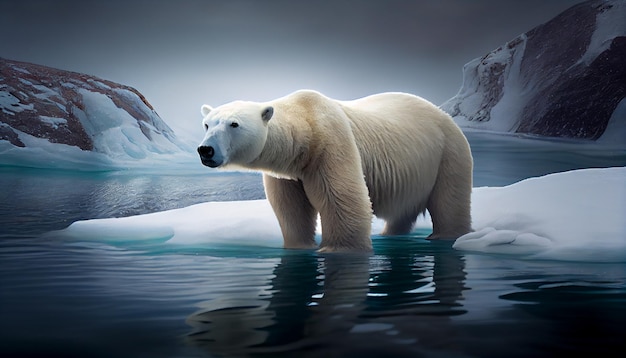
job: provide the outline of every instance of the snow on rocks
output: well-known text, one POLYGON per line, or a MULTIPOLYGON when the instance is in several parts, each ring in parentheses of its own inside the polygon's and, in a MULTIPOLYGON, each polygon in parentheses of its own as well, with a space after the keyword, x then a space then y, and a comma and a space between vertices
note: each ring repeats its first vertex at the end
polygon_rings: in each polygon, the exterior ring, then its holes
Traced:
POLYGON ((134 160, 150 158, 157 154, 172 154, 191 151, 189 146, 178 140, 173 132, 141 94, 133 88, 91 76, 27 63, 8 60, 0 58, 0 164, 60 168, 73 168, 90 162, 94 169, 101 165, 114 166, 117 161, 127 165, 134 160))
MULTIPOLYGON (((613 122, 626 123, 626 117, 615 115, 618 105, 626 96, 626 14, 626 2, 619 0, 592 0, 576 5, 547 22, 523 34, 488 54, 465 65, 463 71, 463 84, 456 96, 442 104, 442 108, 450 114, 461 127, 482 130, 519 133, 542 136, 596 140, 606 134, 607 127, 621 126, 613 122)), ((626 143, 623 139, 612 143, 623 147, 626 143)))

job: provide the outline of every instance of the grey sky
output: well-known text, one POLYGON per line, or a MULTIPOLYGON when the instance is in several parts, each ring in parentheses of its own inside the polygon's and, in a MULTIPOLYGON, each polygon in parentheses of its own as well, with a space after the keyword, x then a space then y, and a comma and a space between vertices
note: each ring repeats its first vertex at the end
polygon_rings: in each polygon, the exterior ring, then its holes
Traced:
POLYGON ((461 69, 465 63, 490 51, 581 1, 577 0, 380 0, 318 0, 314 1, 276 0, 165 1, 161 0, 0 0, 0 57, 30 62, 90 74, 132 86, 142 92, 166 121, 178 131, 195 132, 193 137, 200 137, 200 105, 206 102, 214 106, 237 99, 266 101, 301 88, 316 89, 332 97, 348 99, 384 91, 402 91, 414 93, 439 104, 454 95, 462 84, 461 69))

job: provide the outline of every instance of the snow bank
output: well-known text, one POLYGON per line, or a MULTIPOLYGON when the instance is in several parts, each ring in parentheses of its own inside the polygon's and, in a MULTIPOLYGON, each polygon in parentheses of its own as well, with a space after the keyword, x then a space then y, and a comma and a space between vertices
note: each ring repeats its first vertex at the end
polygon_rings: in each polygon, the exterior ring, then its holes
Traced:
MULTIPOLYGON (((150 126, 150 124, 139 121, 124 109, 117 106, 110 97, 104 94, 83 89, 78 89, 78 93, 82 95, 84 110, 75 109, 77 115, 87 133, 93 140, 95 152, 103 153, 114 159, 142 159, 154 154, 174 153, 179 152, 181 148, 164 136, 155 135, 148 139, 140 125, 150 126)), ((139 101, 138 97, 134 101, 139 101)), ((128 103, 133 103, 130 99, 128 103)))
POLYGON ((473 226, 476 231, 461 237, 455 242, 454 247, 461 250, 522 255, 531 258, 558 259, 562 260, 626 262, 626 167, 621 168, 587 169, 549 175, 543 177, 527 179, 503 188, 476 188, 473 194, 473 226))
MULTIPOLYGON (((458 239, 454 245, 457 250, 516 255, 525 258, 606 262, 626 262, 626 168, 585 169, 528 179, 506 187, 474 188, 472 214, 475 231, 458 239)), ((66 238, 81 240, 99 240, 108 242, 136 240, 153 240, 182 245, 206 245, 225 244, 282 247, 282 239, 279 227, 267 200, 252 201, 210 202, 179 209, 132 217, 79 221, 54 234, 66 238)), ((415 231, 430 227, 430 218, 419 219, 415 231)), ((376 218, 372 223, 374 232, 380 232, 384 223, 376 218)))

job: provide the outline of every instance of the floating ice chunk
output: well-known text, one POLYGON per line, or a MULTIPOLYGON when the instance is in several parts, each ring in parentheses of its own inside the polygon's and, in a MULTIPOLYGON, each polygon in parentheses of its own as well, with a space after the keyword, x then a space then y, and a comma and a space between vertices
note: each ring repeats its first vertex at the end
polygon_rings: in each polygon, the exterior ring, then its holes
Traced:
POLYGON ((75 222, 65 229, 53 234, 73 239, 105 241, 111 242, 118 241, 162 240, 172 244, 180 244, 191 245, 202 243, 209 244, 227 244, 250 245, 272 247, 282 247, 282 239, 280 228, 269 204, 266 200, 254 200, 250 201, 211 202, 189 206, 184 208, 129 217, 89 220, 75 222))
POLYGON ((464 235, 461 241, 455 243, 454 247, 472 251, 485 251, 497 253, 503 253, 528 254, 540 252, 552 246, 552 242, 548 239, 532 233, 526 233, 514 230, 497 230, 492 227, 486 227, 480 230, 464 235))

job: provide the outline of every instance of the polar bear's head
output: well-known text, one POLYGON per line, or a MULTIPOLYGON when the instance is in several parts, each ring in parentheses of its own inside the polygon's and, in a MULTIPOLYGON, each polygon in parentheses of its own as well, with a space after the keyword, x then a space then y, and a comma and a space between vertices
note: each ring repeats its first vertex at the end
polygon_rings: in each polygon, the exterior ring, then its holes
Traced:
POLYGON ((202 122, 205 130, 205 136, 197 150, 204 165, 214 168, 230 165, 244 167, 259 157, 265 145, 268 131, 268 123, 273 114, 273 107, 253 102, 236 101, 213 109, 207 105, 200 107, 203 118, 202 122))

